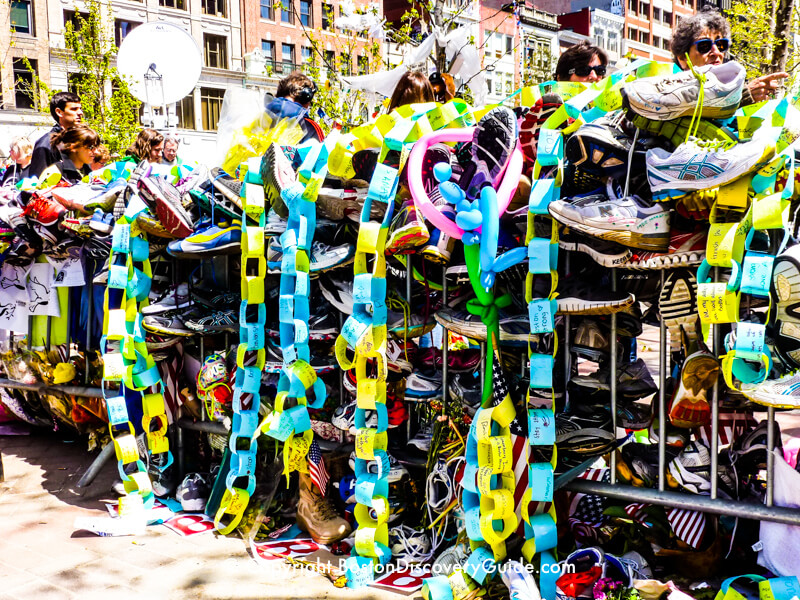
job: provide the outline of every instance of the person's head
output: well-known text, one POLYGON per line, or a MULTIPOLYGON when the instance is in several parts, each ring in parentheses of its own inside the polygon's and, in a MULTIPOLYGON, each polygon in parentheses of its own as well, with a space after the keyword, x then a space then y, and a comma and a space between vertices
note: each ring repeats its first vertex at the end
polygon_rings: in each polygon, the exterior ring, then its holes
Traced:
POLYGON ((406 105, 418 103, 433 102, 435 99, 433 88, 427 76, 418 71, 409 71, 404 73, 395 88, 391 97, 389 108, 390 112, 396 108, 406 105))
POLYGON ((85 124, 78 124, 73 127, 54 133, 51 137, 51 144, 58 147, 75 165, 79 169, 86 164, 90 164, 94 161, 95 151, 100 144, 100 140, 98 134, 85 124))
POLYGON ((83 114, 80 97, 72 92, 58 92, 51 97, 50 106, 50 111, 53 118, 62 127, 67 129, 83 121, 83 114))
POLYGON ((726 58, 730 43, 730 27, 726 18, 710 6, 690 17, 682 18, 674 31, 671 42, 671 51, 676 62, 683 70, 688 69, 687 54, 692 65, 696 67, 711 64, 722 64, 726 58))
POLYGON ((143 129, 138 135, 135 141, 128 149, 128 153, 134 156, 140 160, 146 160, 150 162, 160 162, 164 146, 164 136, 154 129, 143 129))
POLYGON ((605 76, 608 63, 608 59, 604 50, 586 41, 582 41, 564 51, 559 58, 554 76, 557 81, 586 82, 590 83, 601 80, 605 76))
POLYGON ((307 108, 309 107, 317 90, 316 86, 312 80, 307 76, 298 71, 294 71, 289 75, 281 80, 278 85, 276 94, 276 98, 285 97, 307 108))
POLYGON ((429 78, 434 94, 435 100, 440 103, 444 103, 455 98, 455 83, 453 77, 448 73, 439 73, 438 71, 431 74, 429 78))
POLYGON ((163 153, 163 158, 170 162, 176 159, 177 154, 179 146, 179 139, 175 136, 170 134, 170 135, 165 136, 164 140, 163 153))
POLYGON ((23 168, 30 163, 33 150, 33 145, 27 137, 21 136, 11 141, 9 154, 12 160, 17 164, 21 165, 23 168))
POLYGON ((92 170, 96 170, 101 168, 111 161, 110 152, 106 146, 101 144, 95 148, 94 155, 94 159, 91 165, 92 170))

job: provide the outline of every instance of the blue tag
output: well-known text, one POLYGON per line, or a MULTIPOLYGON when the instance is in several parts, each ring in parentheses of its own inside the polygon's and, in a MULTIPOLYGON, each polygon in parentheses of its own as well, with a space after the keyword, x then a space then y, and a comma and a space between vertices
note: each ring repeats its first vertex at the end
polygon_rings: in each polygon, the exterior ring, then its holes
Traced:
POLYGON ((772 278, 773 265, 775 260, 774 256, 758 252, 749 251, 745 256, 742 265, 742 269, 741 292, 744 293, 762 297, 768 297, 772 278))
POLYGON ((109 268, 107 288, 126 289, 128 284, 128 267, 125 265, 111 265, 109 268))
MULTIPOLYGON (((553 498, 554 484, 554 477, 553 468, 550 463, 534 463, 529 465, 529 487, 532 493, 531 500, 538 502, 551 502, 553 498)), ((537 538, 537 547, 539 541, 537 538)))
POLYGON ((535 274, 548 274, 556 270, 558 251, 558 245, 551 243, 550 238, 533 238, 528 245, 529 272, 535 274))
POLYGON ((530 302, 528 306, 531 334, 548 333, 554 331, 554 314, 557 310, 557 300, 538 299, 530 302))
POLYGON ((492 552, 484 546, 476 548, 470 555, 468 559, 462 568, 467 575, 481 585, 486 581, 487 577, 494 574, 497 568, 492 552))
POLYGON ((347 587, 355 589, 363 588, 374 582, 374 565, 372 559, 366 557, 352 556, 346 559, 344 568, 347 579, 347 587))
POLYGON ((552 355, 533 353, 530 358, 530 388, 544 389, 553 387, 553 379, 554 359, 552 355))
POLYGON ((116 224, 112 231, 112 251, 119 253, 128 253, 130 249, 130 224, 116 224))
POLYGON ((108 416, 110 425, 115 426, 129 422, 129 418, 126 403, 124 396, 118 396, 111 398, 107 398, 106 401, 108 416))
POLYGON ((551 202, 555 200, 555 179, 540 179, 533 182, 529 198, 529 212, 539 215, 549 215, 548 206, 551 202))
POLYGON ((537 161, 543 166, 553 166, 558 165, 563 156, 563 136, 559 130, 544 129, 540 129, 537 150, 537 161))
POLYGON ((534 445, 544 445, 551 446, 556 443, 556 432, 554 415, 552 410, 539 408, 528 409, 528 433, 529 444, 534 445))

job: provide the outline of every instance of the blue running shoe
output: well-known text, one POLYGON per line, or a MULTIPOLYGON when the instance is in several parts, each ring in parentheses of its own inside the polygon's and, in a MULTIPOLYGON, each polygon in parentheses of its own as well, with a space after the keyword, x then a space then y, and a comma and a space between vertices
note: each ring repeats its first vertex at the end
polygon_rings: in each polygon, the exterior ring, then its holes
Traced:
POLYGON ((196 232, 183 240, 176 240, 169 243, 166 250, 170 255, 181 258, 201 258, 209 255, 232 254, 240 252, 241 244, 241 221, 235 220, 231 223, 226 223, 218 225, 211 225, 196 232))

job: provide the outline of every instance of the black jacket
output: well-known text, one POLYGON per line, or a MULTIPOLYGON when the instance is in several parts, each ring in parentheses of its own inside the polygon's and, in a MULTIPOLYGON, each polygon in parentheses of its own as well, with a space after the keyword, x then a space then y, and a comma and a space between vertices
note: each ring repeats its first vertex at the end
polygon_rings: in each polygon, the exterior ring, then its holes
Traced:
POLYGON ((51 146, 51 136, 55 133, 59 132, 63 129, 60 125, 56 124, 52 129, 37 140, 34 146, 31 162, 29 166, 29 176, 39 176, 45 168, 61 160, 62 156, 59 150, 51 146))
POLYGON ((71 159, 64 157, 53 165, 61 172, 62 180, 72 185, 74 185, 80 182, 87 171, 87 166, 80 170, 75 166, 71 159))
POLYGON ((30 165, 24 168, 20 167, 16 162, 15 164, 9 165, 0 180, 0 187, 11 184, 15 184, 24 178, 29 177, 30 165))

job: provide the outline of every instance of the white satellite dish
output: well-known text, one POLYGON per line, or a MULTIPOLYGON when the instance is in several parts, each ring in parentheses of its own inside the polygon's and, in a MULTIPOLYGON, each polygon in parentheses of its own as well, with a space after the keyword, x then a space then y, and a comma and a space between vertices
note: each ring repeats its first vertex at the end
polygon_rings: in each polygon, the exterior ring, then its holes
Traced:
POLYGON ((166 105, 177 102, 192 92, 198 81, 202 70, 202 55, 199 47, 191 35, 177 25, 162 21, 146 22, 135 28, 122 42, 117 57, 117 70, 128 80, 131 93, 149 107, 158 106, 162 107, 162 115, 166 115, 166 105))

